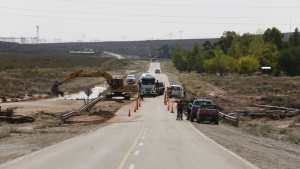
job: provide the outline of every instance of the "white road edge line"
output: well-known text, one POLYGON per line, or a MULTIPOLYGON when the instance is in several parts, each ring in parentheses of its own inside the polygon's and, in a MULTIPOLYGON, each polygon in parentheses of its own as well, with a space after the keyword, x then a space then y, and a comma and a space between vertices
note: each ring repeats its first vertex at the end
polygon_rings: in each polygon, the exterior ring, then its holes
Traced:
POLYGON ((193 126, 193 124, 189 122, 187 122, 192 129, 197 133, 208 141, 214 144, 226 152, 227 152, 233 156, 234 157, 242 161, 249 166, 254 169, 261 169, 255 165, 251 163, 247 160, 245 159, 233 152, 221 145, 216 142, 204 134, 193 126))
POLYGON ((134 169, 135 167, 135 165, 134 164, 130 164, 129 169, 134 169))
POLYGON ((130 154, 133 150, 137 144, 144 130, 144 127, 142 127, 142 128, 137 136, 134 141, 134 142, 128 150, 123 158, 120 163, 118 167, 116 168, 119 169, 123 169, 130 155, 130 154))

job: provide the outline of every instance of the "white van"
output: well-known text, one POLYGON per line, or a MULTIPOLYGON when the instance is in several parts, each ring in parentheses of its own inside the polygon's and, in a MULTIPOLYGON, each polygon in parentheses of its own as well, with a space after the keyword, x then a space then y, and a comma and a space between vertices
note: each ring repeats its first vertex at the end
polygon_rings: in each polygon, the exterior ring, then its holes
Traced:
POLYGON ((178 85, 170 85, 167 90, 168 94, 168 97, 173 98, 183 98, 184 96, 184 90, 182 86, 178 85))

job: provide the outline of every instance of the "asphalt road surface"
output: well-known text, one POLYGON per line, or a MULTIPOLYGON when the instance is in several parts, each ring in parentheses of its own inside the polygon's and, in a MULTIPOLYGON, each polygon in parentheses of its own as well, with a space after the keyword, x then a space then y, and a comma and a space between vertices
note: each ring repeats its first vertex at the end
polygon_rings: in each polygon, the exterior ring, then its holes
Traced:
MULTIPOLYGON (((100 128, 95 131, 73 138, 38 151, 1 165, 0 169, 98 169, 253 169, 257 168, 252 164, 214 142, 192 126, 188 121, 175 121, 175 113, 169 113, 163 103, 163 96, 154 98, 145 98, 142 106, 130 121, 121 123, 115 123, 100 128)), ((166 75, 157 73, 156 77, 168 84, 168 79, 166 75)), ((160 63, 151 63, 149 70, 152 74, 155 69, 160 67, 160 63)), ((126 111, 122 109, 119 111, 126 111)))

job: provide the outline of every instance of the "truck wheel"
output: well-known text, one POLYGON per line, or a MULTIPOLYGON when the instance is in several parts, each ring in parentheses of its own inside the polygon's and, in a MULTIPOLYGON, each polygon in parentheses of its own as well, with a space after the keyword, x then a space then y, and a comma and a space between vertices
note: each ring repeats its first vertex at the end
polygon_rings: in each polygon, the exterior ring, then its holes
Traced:
POLYGON ((202 120, 200 116, 198 115, 196 115, 197 119, 197 122, 200 123, 201 123, 202 120))
POLYGON ((219 123, 218 119, 217 121, 216 119, 215 124, 218 125, 219 123))
POLYGON ((197 122, 200 123, 202 122, 202 119, 199 115, 197 118, 197 122))
POLYGON ((191 112, 190 121, 193 122, 194 121, 194 117, 192 113, 191 112))
POLYGON ((218 116, 216 119, 215 117, 214 124, 218 125, 219 123, 219 121, 218 116))

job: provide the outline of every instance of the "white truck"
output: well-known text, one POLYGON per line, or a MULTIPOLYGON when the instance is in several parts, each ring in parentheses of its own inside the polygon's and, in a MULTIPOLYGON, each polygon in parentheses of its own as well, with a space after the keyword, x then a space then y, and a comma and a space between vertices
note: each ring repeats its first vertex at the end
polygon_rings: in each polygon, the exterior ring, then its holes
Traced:
POLYGON ((156 80, 154 76, 153 76, 149 73, 145 73, 141 75, 139 82, 141 95, 146 96, 156 96, 157 94, 156 89, 155 91, 155 86, 156 80))
POLYGON ((169 85, 171 86, 167 87, 167 93, 169 98, 179 98, 177 99, 181 98, 184 98, 185 96, 184 90, 182 86, 173 84, 174 85, 169 85))

